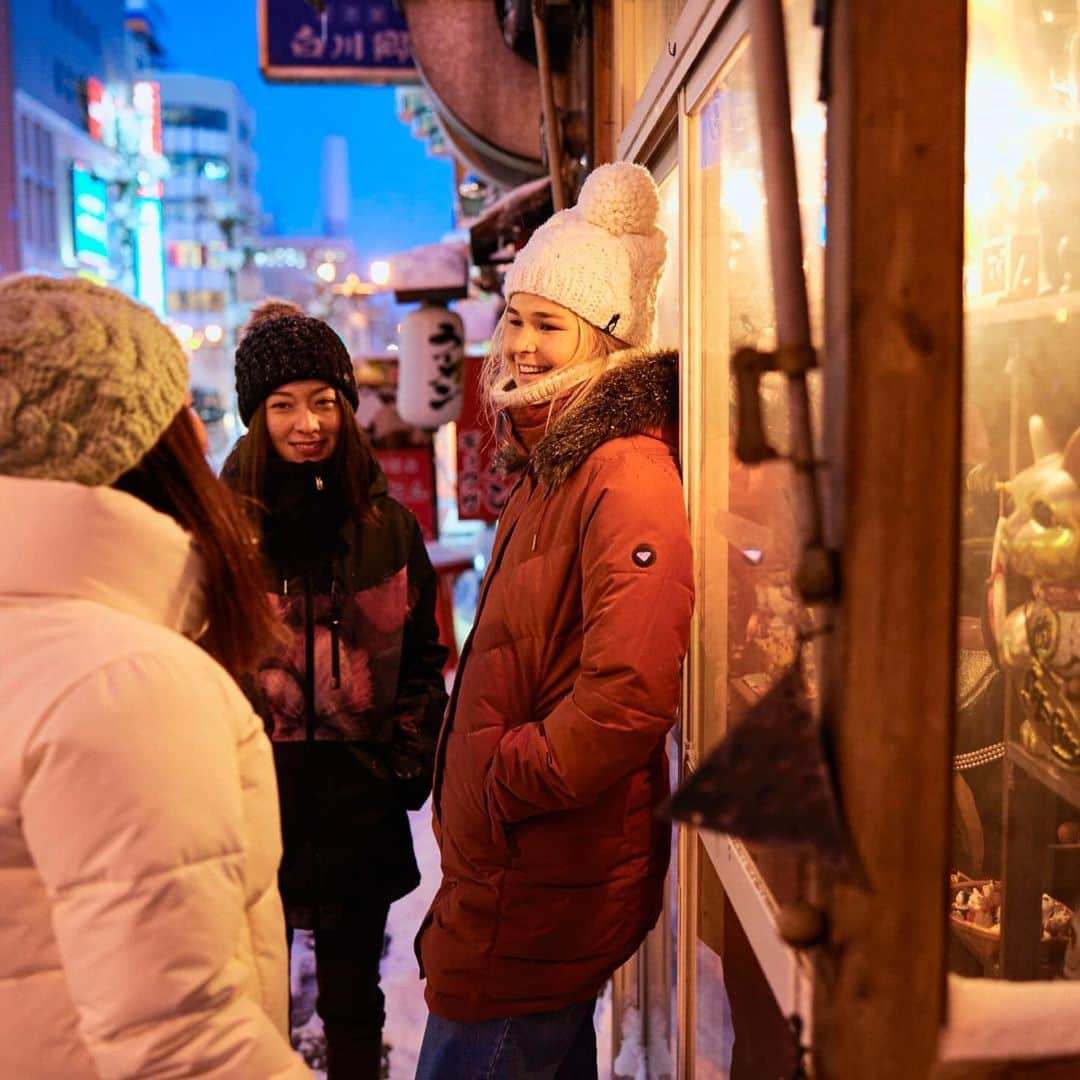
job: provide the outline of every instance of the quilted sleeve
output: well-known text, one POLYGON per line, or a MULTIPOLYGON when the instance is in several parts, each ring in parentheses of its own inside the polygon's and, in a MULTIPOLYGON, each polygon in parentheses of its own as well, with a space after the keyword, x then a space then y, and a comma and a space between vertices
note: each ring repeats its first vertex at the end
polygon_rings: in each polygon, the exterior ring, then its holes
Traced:
POLYGON ((448 654, 440 639, 435 615, 437 580, 418 525, 411 520, 412 539, 407 571, 409 606, 403 630, 401 663, 397 693, 395 727, 391 763, 400 800, 409 809, 419 809, 430 794, 436 744, 447 700, 442 670, 448 654))
POLYGON ((21 812, 24 835, 52 902, 54 929, 65 976, 77 1012, 80 1032, 102 1078, 189 1077, 295 1080, 311 1075, 263 1010, 245 991, 253 976, 243 954, 248 850, 235 724, 217 672, 198 665, 178 648, 174 654, 151 652, 115 661, 75 684, 42 720, 26 747, 21 812))
POLYGON ((674 721, 680 698, 680 670, 688 645, 693 599, 692 560, 681 486, 672 461, 630 454, 611 468, 598 474, 587 499, 581 529, 583 640, 580 667, 571 691, 542 722, 511 728, 500 740, 485 781, 486 801, 496 819, 510 824, 538 814, 589 805, 609 786, 648 762, 674 721))

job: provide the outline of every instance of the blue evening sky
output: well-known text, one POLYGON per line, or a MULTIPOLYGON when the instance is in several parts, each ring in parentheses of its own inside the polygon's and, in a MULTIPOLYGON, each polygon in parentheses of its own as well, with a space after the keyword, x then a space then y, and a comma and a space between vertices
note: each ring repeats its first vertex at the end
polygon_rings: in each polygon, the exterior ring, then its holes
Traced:
POLYGON ((395 115, 394 88, 356 85, 300 84, 268 84, 259 73, 255 4, 233 0, 163 0, 168 22, 158 30, 171 70, 229 79, 237 86, 256 112, 255 148, 258 158, 257 185, 265 210, 273 214, 278 233, 312 235, 321 231, 320 178, 323 136, 341 134, 348 140, 352 202, 352 237, 363 260, 388 254, 416 245, 436 242, 452 228, 452 169, 449 159, 428 158, 425 147, 395 115))

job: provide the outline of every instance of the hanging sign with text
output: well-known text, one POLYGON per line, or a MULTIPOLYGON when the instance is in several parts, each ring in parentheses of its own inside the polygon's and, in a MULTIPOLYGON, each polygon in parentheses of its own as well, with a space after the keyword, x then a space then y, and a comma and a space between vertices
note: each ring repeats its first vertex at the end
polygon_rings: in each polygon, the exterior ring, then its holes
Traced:
POLYGON ((404 17, 396 8, 393 0, 327 0, 321 4, 300 0, 258 0, 258 19, 260 70, 268 81, 329 81, 375 83, 411 83, 417 81, 404 17))
POLYGON ((512 484, 494 467, 495 435, 482 403, 481 384, 482 359, 468 356, 465 361, 463 402, 457 426, 457 485, 458 517, 463 520, 497 521, 512 484))
POLYGON ((431 445, 398 449, 375 449, 373 453, 386 477, 389 495, 412 512, 416 518, 425 540, 433 541, 438 539, 435 481, 434 451, 431 445))

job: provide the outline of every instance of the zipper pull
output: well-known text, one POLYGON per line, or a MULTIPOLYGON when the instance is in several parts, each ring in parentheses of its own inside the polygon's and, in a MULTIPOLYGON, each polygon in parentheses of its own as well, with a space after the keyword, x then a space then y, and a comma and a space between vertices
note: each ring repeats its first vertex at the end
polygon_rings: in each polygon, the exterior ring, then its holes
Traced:
POLYGON ((337 580, 332 578, 330 590, 330 619, 331 641, 331 669, 333 689, 341 689, 340 666, 340 638, 339 634, 341 606, 337 580))
POLYGON ((538 538, 538 532, 534 534, 532 541, 531 551, 535 552, 537 548, 538 538))
POLYGON ((289 584, 286 576, 283 580, 283 596, 289 596, 289 584))
POLYGON ((341 689, 340 665, 339 632, 340 620, 337 615, 333 614, 330 619, 331 641, 331 669, 333 689, 341 689))

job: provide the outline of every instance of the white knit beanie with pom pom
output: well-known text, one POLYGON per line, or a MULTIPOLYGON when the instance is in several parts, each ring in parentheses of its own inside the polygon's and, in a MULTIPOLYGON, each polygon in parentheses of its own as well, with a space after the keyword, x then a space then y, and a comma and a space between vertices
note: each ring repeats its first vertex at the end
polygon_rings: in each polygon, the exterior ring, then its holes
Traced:
POLYGON ((507 274, 504 291, 508 299, 520 292, 538 295, 571 310, 595 326, 634 346, 650 346, 655 332, 656 294, 666 255, 666 235, 657 227, 660 205, 656 186, 648 169, 625 161, 600 166, 588 176, 575 207, 557 213, 536 231, 517 256, 507 274))

